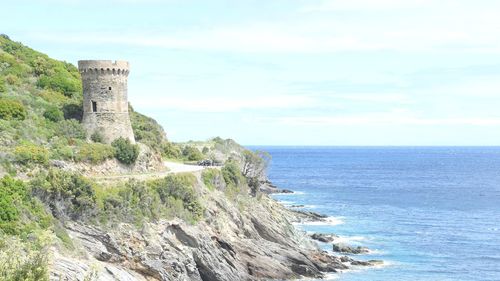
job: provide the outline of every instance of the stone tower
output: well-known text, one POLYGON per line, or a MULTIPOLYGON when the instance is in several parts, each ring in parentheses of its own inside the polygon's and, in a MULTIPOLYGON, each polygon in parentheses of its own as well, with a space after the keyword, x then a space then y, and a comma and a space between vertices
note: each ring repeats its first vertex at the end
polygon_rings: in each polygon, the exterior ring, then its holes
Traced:
POLYGON ((95 60, 82 60, 78 62, 78 67, 82 78, 83 90, 83 118, 82 122, 87 132, 88 138, 95 133, 100 133, 106 143, 110 143, 114 140, 120 137, 127 138, 133 143, 135 142, 128 111, 127 88, 127 79, 129 72, 129 63, 125 61, 95 60))

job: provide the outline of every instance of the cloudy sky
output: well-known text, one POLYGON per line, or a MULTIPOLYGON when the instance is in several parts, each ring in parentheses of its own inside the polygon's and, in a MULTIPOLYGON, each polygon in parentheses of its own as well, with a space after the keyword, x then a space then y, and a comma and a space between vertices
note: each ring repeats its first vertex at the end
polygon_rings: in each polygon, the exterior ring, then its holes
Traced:
POLYGON ((130 61, 129 99, 136 109, 157 119, 165 128, 171 140, 178 141, 207 139, 214 136, 231 137, 243 144, 294 145, 500 145, 500 1, 490 0, 262 0, 191 1, 187 0, 56 0, 34 1, 18 0, 1 3, 0 32, 53 57, 76 64, 79 59, 122 59, 130 61))

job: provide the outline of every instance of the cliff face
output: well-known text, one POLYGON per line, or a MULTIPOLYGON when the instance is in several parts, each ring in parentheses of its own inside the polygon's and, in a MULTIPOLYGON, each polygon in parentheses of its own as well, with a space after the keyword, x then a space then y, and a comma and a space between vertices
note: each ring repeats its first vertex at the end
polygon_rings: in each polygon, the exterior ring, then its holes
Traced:
POLYGON ((200 180, 197 184, 197 191, 202 193, 205 210, 204 219, 197 224, 190 224, 180 220, 161 220, 155 223, 147 223, 139 228, 129 224, 121 223, 112 228, 103 228, 73 221, 66 222, 65 227, 77 250, 70 253, 62 249, 56 249, 50 269, 52 280, 85 280, 89 278, 96 280, 201 280, 205 281, 228 280, 287 279, 303 276, 322 277, 323 273, 348 268, 338 259, 318 250, 313 242, 301 232, 296 230, 291 223, 297 216, 268 197, 255 198, 249 197, 242 200, 232 201, 222 192, 217 189, 210 192, 200 180))

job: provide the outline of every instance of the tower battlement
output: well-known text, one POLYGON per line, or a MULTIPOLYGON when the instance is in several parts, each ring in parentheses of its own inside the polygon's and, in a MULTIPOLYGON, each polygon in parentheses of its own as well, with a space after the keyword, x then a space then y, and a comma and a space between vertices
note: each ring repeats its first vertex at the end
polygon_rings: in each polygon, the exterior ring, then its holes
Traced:
POLYGON ((83 118, 82 122, 87 132, 89 138, 96 133, 100 134, 107 143, 111 143, 114 140, 120 137, 128 139, 132 142, 136 142, 135 141, 128 113, 127 80, 129 72, 129 63, 125 61, 97 60, 82 60, 78 62, 78 68, 82 77, 83 93, 83 118))
POLYGON ((117 74, 128 75, 129 71, 129 65, 128 61, 122 61, 100 60, 82 60, 78 62, 78 69, 82 75, 91 74, 117 74))

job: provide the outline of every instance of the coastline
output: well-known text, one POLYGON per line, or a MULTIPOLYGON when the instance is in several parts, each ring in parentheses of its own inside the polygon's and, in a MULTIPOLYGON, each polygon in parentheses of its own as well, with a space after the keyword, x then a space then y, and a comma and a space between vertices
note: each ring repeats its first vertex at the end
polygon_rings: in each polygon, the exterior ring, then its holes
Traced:
POLYGON ((329 280, 333 280, 338 279, 340 274, 353 270, 358 270, 383 267, 388 265, 385 261, 372 259, 368 260, 359 260, 354 257, 360 255, 369 255, 376 252, 366 247, 357 246, 353 246, 349 243, 353 240, 336 234, 331 232, 326 232, 306 231, 300 226, 334 226, 345 223, 340 217, 335 217, 307 210, 300 210, 309 206, 292 202, 292 203, 274 198, 273 195, 292 195, 303 194, 292 190, 287 190, 287 192, 280 192, 281 189, 275 186, 278 192, 273 193, 269 193, 270 197, 292 214, 292 224, 297 230, 302 231, 306 234, 308 238, 315 242, 319 247, 326 245, 330 249, 324 252, 329 255, 339 257, 341 261, 346 267, 333 272, 325 272, 325 276, 320 279, 329 280))

